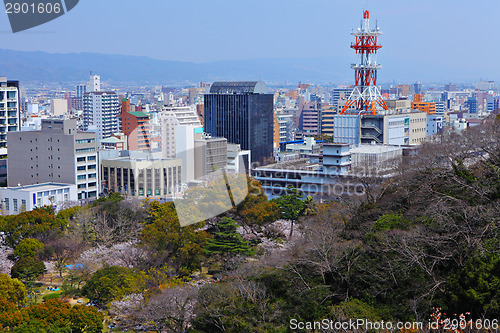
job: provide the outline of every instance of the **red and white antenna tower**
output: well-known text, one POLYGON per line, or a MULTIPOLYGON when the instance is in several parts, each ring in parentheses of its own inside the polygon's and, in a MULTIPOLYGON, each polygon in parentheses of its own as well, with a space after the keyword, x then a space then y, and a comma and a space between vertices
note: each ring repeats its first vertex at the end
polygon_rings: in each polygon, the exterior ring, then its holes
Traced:
POLYGON ((356 43, 351 45, 359 57, 359 63, 350 65, 355 71, 355 86, 348 100, 341 111, 342 114, 355 104, 357 113, 372 113, 375 115, 378 107, 388 111, 388 108, 381 95, 380 91, 377 86, 377 71, 382 67, 377 63, 376 56, 377 52, 382 46, 377 43, 377 39, 382 33, 377 26, 374 30, 370 29, 369 16, 369 12, 367 9, 363 14, 364 21, 362 27, 358 28, 357 31, 353 30, 351 34, 356 37, 356 43))

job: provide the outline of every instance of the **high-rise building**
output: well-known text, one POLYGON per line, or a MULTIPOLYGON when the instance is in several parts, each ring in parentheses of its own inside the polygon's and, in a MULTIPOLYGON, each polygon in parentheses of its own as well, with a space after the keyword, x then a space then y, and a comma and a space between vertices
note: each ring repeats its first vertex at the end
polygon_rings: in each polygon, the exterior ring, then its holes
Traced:
POLYGON ((95 129, 97 133, 97 139, 100 140, 108 137, 113 133, 120 131, 118 122, 119 120, 117 116, 120 114, 120 106, 118 96, 115 92, 94 91, 84 93, 83 102, 83 129, 86 131, 90 129, 95 129))
POLYGON ((12 148, 9 153, 8 166, 8 182, 10 186, 37 184, 49 182, 75 184, 77 185, 78 199, 97 198, 99 181, 98 168, 96 134, 78 131, 75 119, 43 119, 41 131, 13 132, 8 135, 12 148))
POLYGON ((81 98, 83 98, 83 96, 87 90, 87 85, 83 84, 81 84, 76 86, 76 97, 81 98))
POLYGON ((101 90, 100 77, 100 76, 91 74, 87 86, 86 92, 97 92, 101 90))
POLYGON ((498 96, 487 95, 487 112, 492 112, 498 110, 500 107, 500 97, 498 96))
POLYGON ((251 82, 216 82, 211 86, 210 93, 204 95, 204 131, 214 137, 224 137, 231 143, 240 144, 242 150, 251 150, 252 162, 258 161, 263 162, 264 159, 272 157, 274 142, 274 118, 273 114, 274 94, 268 94, 267 86, 261 81, 251 82))
POLYGON ((469 113, 478 113, 478 102, 476 97, 468 97, 467 101, 465 103, 469 110, 469 113))
POLYGON ((122 132, 127 136, 127 145, 129 150, 144 150, 151 149, 150 134, 150 116, 144 112, 130 111, 130 104, 129 100, 124 100, 122 103, 122 112, 118 117, 121 121, 122 132))
POLYGON ((162 109, 160 117, 162 158, 175 158, 176 156, 175 133, 177 125, 191 125, 197 127, 202 127, 197 113, 193 107, 172 107, 166 106, 162 109))
POLYGON ((7 134, 11 132, 15 132, 20 130, 20 102, 19 81, 8 81, 6 77, 0 77, 0 179, 4 179, 7 175, 7 134))
POLYGON ((306 102, 303 107, 300 118, 299 129, 307 136, 313 136, 318 134, 321 130, 321 119, 320 115, 321 111, 321 103, 314 101, 312 102, 306 102))

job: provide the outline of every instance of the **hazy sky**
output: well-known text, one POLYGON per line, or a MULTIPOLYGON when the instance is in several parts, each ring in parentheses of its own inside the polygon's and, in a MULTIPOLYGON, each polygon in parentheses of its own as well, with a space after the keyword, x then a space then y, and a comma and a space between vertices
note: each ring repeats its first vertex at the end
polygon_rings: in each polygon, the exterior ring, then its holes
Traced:
POLYGON ((219 60, 260 58, 333 57, 343 59, 349 64, 355 61, 354 51, 349 48, 352 38, 350 30, 359 26, 363 8, 369 9, 384 33, 379 40, 384 47, 379 53, 379 62, 386 67, 398 63, 398 71, 404 71, 406 66, 427 65, 431 68, 446 68, 460 70, 488 80, 500 75, 500 69, 496 62, 500 51, 499 35, 500 0, 494 0, 301 0, 153 0, 80 0, 80 4, 67 14, 49 23, 25 32, 11 34, 6 13, 0 13, 0 47, 7 49, 64 53, 77 52, 92 52, 112 54, 141 55, 162 59, 201 62, 219 60))

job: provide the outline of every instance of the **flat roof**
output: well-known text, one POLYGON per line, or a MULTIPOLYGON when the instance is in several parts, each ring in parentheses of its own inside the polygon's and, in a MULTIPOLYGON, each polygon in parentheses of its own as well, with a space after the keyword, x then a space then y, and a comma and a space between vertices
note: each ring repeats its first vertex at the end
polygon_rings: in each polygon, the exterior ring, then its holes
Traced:
POLYGON ((360 146, 351 148, 351 153, 354 154, 377 154, 386 152, 390 152, 398 150, 402 150, 403 148, 398 146, 382 145, 362 145, 360 146))
POLYGON ((9 187, 5 189, 11 190, 26 191, 34 191, 32 190, 41 191, 50 190, 55 189, 60 187, 64 187, 77 186, 73 184, 59 183, 43 183, 39 184, 35 184, 22 186, 13 187, 9 187))

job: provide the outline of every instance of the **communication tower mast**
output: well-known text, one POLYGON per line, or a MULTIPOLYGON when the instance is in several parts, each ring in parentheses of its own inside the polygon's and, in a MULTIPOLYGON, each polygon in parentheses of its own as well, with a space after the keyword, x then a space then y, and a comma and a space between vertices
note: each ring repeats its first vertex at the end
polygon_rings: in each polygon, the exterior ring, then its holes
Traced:
POLYGON ((369 10, 363 12, 363 21, 362 25, 357 31, 353 30, 351 34, 355 36, 356 40, 355 44, 351 44, 351 48, 354 49, 359 57, 358 63, 350 65, 355 71, 355 86, 348 100, 342 109, 341 114, 345 113, 351 106, 356 105, 356 113, 372 113, 375 115, 378 107, 388 111, 388 108, 381 95, 380 91, 377 86, 377 71, 382 67, 377 63, 376 56, 377 52, 382 46, 378 44, 377 37, 382 34, 378 26, 374 30, 370 29, 369 16, 369 10))

